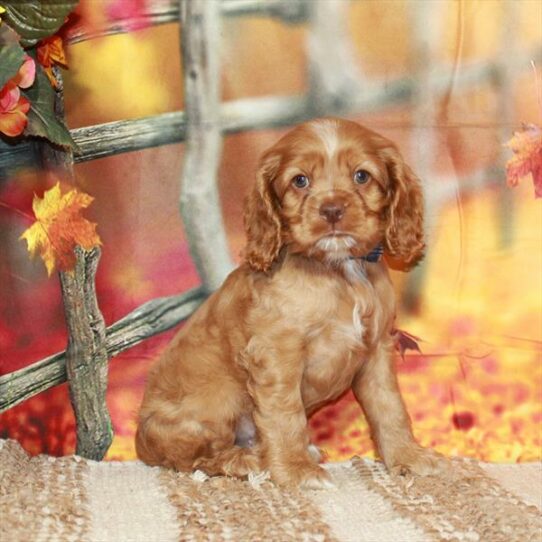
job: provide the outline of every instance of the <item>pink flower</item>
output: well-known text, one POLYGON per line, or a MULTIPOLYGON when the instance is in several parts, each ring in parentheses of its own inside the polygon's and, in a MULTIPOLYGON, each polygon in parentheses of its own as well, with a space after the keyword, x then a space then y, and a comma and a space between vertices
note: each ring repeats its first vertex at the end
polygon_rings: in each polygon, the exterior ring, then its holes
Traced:
POLYGON ((19 87, 25 89, 30 87, 33 83, 35 78, 36 68, 35 61, 29 56, 25 54, 25 58, 16 76, 11 80, 19 87))
POLYGON ((20 135, 24 130, 28 121, 26 114, 30 107, 30 102, 24 97, 20 95, 20 90, 14 83, 10 81, 0 91, 0 131, 6 135, 12 137, 20 135))
POLYGON ((36 67, 34 60, 30 57, 27 54, 18 72, 12 79, 8 81, 0 91, 0 131, 6 135, 11 137, 15 137, 21 134, 24 130, 28 121, 26 114, 30 108, 30 103, 28 99, 21 95, 20 88, 28 88, 34 83, 36 67))

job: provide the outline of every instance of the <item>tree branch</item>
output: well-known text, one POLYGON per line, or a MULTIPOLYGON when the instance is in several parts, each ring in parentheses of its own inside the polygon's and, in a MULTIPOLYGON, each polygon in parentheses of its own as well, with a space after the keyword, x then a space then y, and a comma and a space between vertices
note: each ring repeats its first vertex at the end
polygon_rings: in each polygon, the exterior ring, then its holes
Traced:
POLYGON ((180 17, 182 28, 181 37, 186 127, 186 145, 181 184, 180 209, 191 254, 205 288, 209 291, 217 289, 233 267, 229 254, 218 191, 217 174, 221 156, 222 144, 220 113, 220 59, 221 20, 218 3, 205 0, 185 0, 181 2, 180 17))
MULTIPOLYGON (((71 130, 72 136, 79 148, 74 157, 76 163, 157 146, 182 142, 186 140, 186 114, 180 111, 131 120, 118 121, 71 130)), ((223 103, 220 109, 220 120, 223 133, 228 134, 293 125, 314 117, 314 109, 311 98, 302 95, 294 96, 274 96, 242 99, 223 103)), ((411 102, 416 95, 416 81, 409 76, 386 82, 366 82, 362 90, 345 101, 344 96, 339 104, 331 105, 325 114, 356 114, 411 102)), ((499 72, 499 64, 483 62, 464 65, 456 80, 456 91, 465 90, 495 79, 499 72)), ((428 83, 435 98, 447 91, 449 66, 434 67, 428 83)), ((518 62, 515 74, 520 73, 528 63, 528 59, 542 60, 542 50, 537 49, 527 52, 524 64, 518 62)), ((10 161, 9 167, 15 167, 14 161, 23 159, 15 155, 10 161)), ((3 164, 2 150, 0 145, 0 166, 9 164, 3 164)))
POLYGON ((80 247, 75 247, 76 263, 74 270, 60 272, 60 279, 66 322, 68 330, 68 346, 66 352, 66 373, 69 385, 70 399, 75 413, 77 437, 76 454, 89 459, 101 460, 107 451, 112 441, 112 426, 106 402, 108 359, 105 343, 105 324, 97 302, 95 288, 95 276, 101 250, 97 247, 87 252, 80 247))

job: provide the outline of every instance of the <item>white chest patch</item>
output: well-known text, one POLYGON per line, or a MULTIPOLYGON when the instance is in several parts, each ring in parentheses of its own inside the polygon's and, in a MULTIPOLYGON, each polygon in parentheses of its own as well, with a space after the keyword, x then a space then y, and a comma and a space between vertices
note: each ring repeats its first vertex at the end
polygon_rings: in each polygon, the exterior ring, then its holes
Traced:
POLYGON ((351 349, 357 347, 363 343, 365 332, 366 330, 361 318, 361 303, 356 302, 352 312, 352 318, 350 322, 344 322, 338 323, 334 326, 332 334, 331 341, 335 349, 339 345, 347 349, 351 349))
POLYGON ((353 310, 353 317, 352 315, 354 335, 358 341, 362 341, 365 329, 361 320, 360 313, 361 308, 359 304, 360 303, 356 303, 353 310))
POLYGON ((367 281, 367 279, 365 267, 365 263, 361 259, 357 258, 348 258, 341 263, 344 274, 347 279, 350 283, 355 283, 361 281, 367 281))

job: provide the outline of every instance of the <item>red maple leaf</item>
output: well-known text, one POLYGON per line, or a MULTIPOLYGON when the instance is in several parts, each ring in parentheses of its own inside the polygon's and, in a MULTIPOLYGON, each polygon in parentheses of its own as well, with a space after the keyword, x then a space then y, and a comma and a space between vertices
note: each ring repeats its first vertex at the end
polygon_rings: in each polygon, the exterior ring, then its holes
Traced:
POLYGON ((411 350, 416 351, 421 354, 421 351, 417 341, 421 341, 421 339, 402 330, 396 329, 393 331, 393 335, 395 342, 395 346, 404 361, 406 350, 411 350))

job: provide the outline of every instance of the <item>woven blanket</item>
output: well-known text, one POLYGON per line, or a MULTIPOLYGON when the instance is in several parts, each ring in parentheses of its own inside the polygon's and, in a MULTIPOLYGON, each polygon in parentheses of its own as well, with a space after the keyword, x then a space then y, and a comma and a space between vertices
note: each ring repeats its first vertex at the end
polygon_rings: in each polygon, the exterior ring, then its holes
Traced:
POLYGON ((542 540, 542 467, 539 463, 522 465, 491 465, 458 459, 453 460, 453 474, 448 477, 390 477, 380 463, 356 458, 346 462, 326 465, 336 486, 323 490, 283 490, 271 483, 265 473, 251 475, 246 481, 222 477, 209 478, 201 472, 182 474, 169 470, 148 467, 139 462, 94 462, 74 456, 59 458, 45 456, 29 457, 14 440, 0 441, 0 540, 12 542, 69 541, 109 542, 246 541, 318 541, 393 542, 452 541, 525 542, 542 540))

